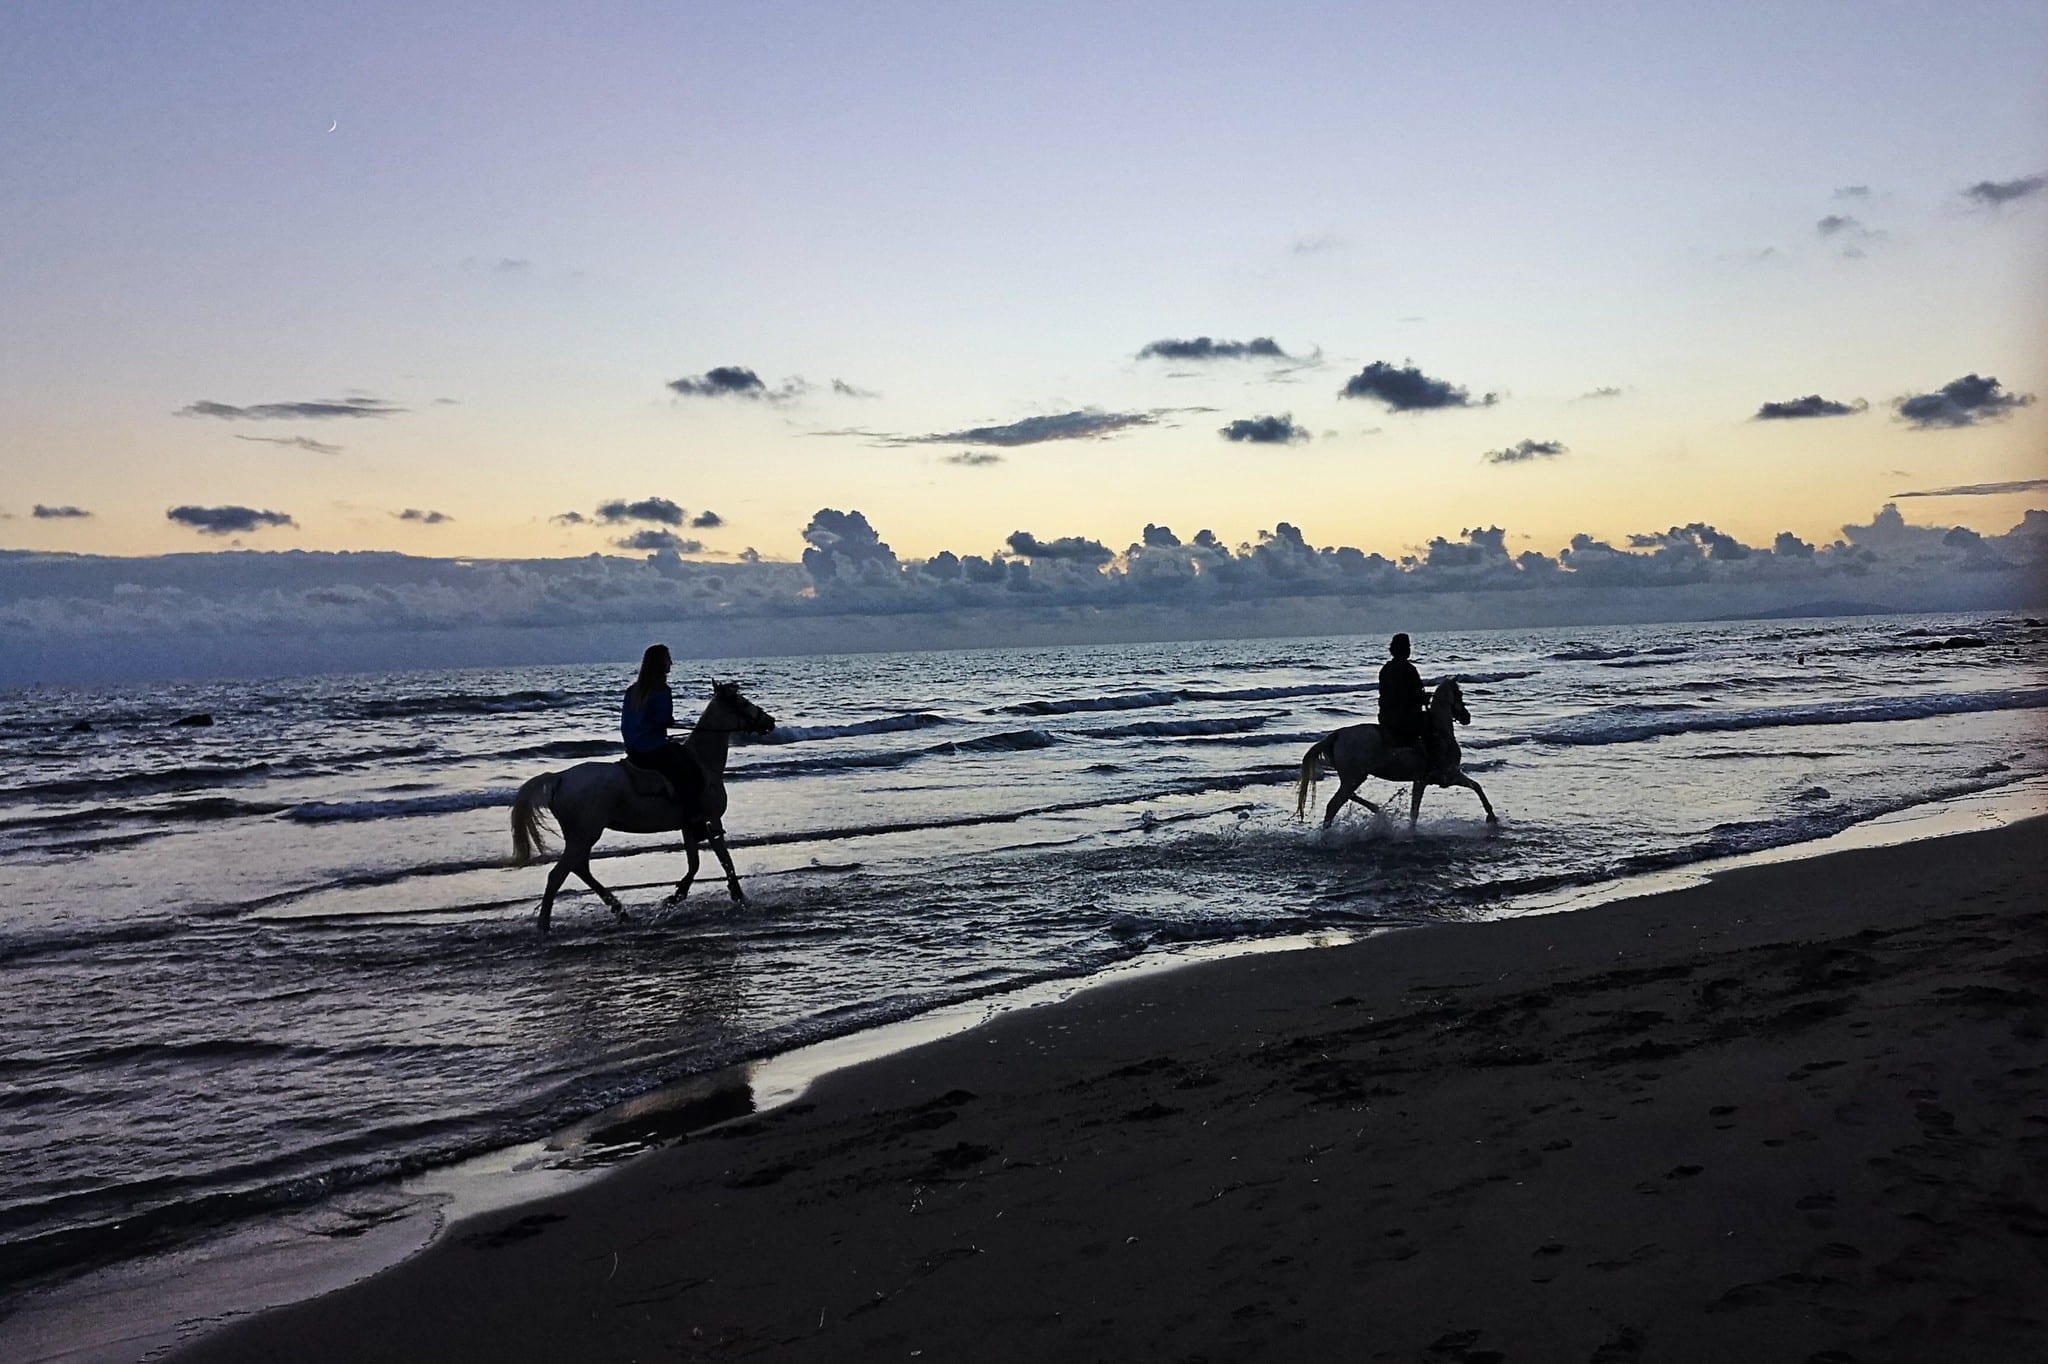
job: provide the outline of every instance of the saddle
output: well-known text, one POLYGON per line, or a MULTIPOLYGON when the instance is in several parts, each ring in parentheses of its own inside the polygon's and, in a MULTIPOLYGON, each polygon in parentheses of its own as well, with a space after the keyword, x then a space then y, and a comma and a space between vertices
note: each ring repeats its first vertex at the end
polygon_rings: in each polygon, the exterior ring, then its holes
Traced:
POLYGON ((625 776, 628 788, 637 797, 675 802, 677 797, 673 784, 667 776, 658 770, 640 766, 629 760, 620 760, 619 765, 625 776))

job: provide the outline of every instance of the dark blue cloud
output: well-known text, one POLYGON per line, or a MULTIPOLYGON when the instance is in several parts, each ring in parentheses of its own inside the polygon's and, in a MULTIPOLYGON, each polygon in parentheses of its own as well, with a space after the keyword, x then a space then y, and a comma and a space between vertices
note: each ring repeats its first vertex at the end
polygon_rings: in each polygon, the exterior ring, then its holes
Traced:
POLYGON ((412 508, 407 508, 401 511, 392 513, 395 518, 403 521, 429 525, 439 525, 455 519, 441 511, 412 508))
POLYGON ((209 400, 200 400, 181 409, 174 415, 190 417, 208 417, 226 420, 265 420, 363 418, 383 417, 407 410, 375 398, 358 398, 265 403, 248 406, 237 406, 209 400))
POLYGON ((1489 406, 1497 400, 1497 394, 1489 393, 1475 401, 1467 389, 1427 375, 1412 366, 1394 366, 1382 360, 1368 365, 1346 383, 1338 396, 1348 398, 1372 398, 1397 411, 1417 411, 1452 407, 1489 406))
POLYGON ((93 514, 89 511, 72 505, 52 505, 36 504, 33 508, 32 515, 35 519, 48 520, 89 518, 93 514))
POLYGON ((272 437, 258 436, 234 432, 234 438, 249 442, 274 444, 299 449, 318 454, 329 455, 340 453, 344 447, 318 441, 305 436, 283 437, 272 437))
POLYGON ((1512 446, 1485 452, 1483 459, 1487 462, 1495 464, 1521 463, 1541 459, 1554 458, 1568 453, 1568 447, 1556 440, 1525 439, 1512 446))
POLYGON ((622 549, 656 552, 666 551, 680 554, 701 552, 703 546, 699 541, 682 537, 669 530, 654 528, 644 528, 626 536, 615 539, 611 543, 622 549))
POLYGON ((1063 561, 1091 566, 1107 564, 1116 556, 1100 542, 1080 537, 1061 537, 1052 541, 1042 541, 1026 531, 1016 531, 1007 537, 1006 543, 1012 553, 1035 560, 1063 561))
POLYGON ((1917 429, 1959 428, 2002 418, 2034 401, 2033 395, 2015 394, 2004 390, 1997 379, 1972 373, 1946 384, 1938 391, 1911 396, 1897 401, 1895 406, 1901 418, 1917 429))
POLYGON ((1980 181, 1962 191, 1965 197, 1984 206, 1996 208, 2008 203, 2035 195, 2048 186, 2048 176, 2038 174, 2006 181, 1980 181))
POLYGON ((1863 412, 1869 405, 1859 398, 1849 403, 1826 399, 1817 394, 1810 394, 1797 399, 1762 403, 1752 420, 1789 420, 1843 416, 1863 412))
POLYGON ((680 378, 669 382, 667 387, 681 396, 704 397, 734 396, 757 399, 770 396, 768 388, 753 370, 740 366, 721 366, 710 369, 701 376, 680 378))
POLYGON ((166 519, 210 535, 223 535, 253 531, 259 528, 297 526, 290 514, 235 505, 207 507, 192 505, 181 505, 167 510, 166 519))
POLYGON ((1293 422, 1290 413, 1235 420, 1218 431, 1224 438, 1234 442, 1268 444, 1286 444, 1311 440, 1311 432, 1293 422))
POLYGON ((642 521, 671 526, 683 525, 687 514, 684 509, 666 498, 648 497, 630 502, 620 499, 612 499, 599 504, 596 510, 596 519, 606 524, 616 524, 632 521, 642 521))
POLYGON ((1014 447, 1060 440, 1105 438, 1131 428, 1156 424, 1157 417, 1148 413, 1111 412, 1089 409, 1052 415, 1028 417, 1012 423, 918 436, 896 438, 896 443, 938 443, 1014 447))
POLYGON ((718 528, 724 524, 724 519, 717 513, 708 509, 699 513, 690 520, 691 528, 702 529, 718 528))
POLYGON ((1146 344, 1138 354, 1138 359, 1155 358, 1177 361, 1207 361, 1255 358, 1292 359, 1271 337, 1256 337, 1249 341, 1216 340, 1206 336, 1189 339, 1162 339, 1146 344))
POLYGON ((942 457, 944 462, 965 467, 982 467, 991 466, 1003 462, 1004 456, 988 451, 964 451, 942 457))

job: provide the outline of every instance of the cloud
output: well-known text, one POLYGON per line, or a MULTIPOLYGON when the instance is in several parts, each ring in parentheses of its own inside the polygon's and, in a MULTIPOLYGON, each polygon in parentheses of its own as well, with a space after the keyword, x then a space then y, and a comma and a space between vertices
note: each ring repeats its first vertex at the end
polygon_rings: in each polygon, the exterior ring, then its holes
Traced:
POLYGON ((2008 203, 2033 196, 2048 186, 2048 176, 2038 174, 2006 181, 1980 181, 1962 191, 1965 198, 1988 208, 1998 208, 2008 203))
POLYGON ((649 497, 630 502, 620 499, 612 499, 599 504, 595 514, 598 521, 609 525, 632 521, 646 521, 671 526, 681 526, 687 518, 686 510, 666 498, 649 497))
POLYGON ((830 389, 835 395, 859 399, 872 399, 881 396, 877 392, 859 387, 841 379, 835 378, 830 381, 830 389))
POLYGON ((755 399, 770 397, 770 392, 754 370, 741 366, 721 366, 710 369, 701 376, 680 378, 669 382, 667 387, 678 395, 693 397, 710 397, 733 396, 755 399))
POLYGON ((1974 426, 1982 421, 2000 419, 2035 401, 2032 395, 2014 394, 2003 390, 1998 380, 1972 373, 1944 385, 1940 390, 1899 399, 1894 404, 1901 418, 1918 430, 1974 426))
POLYGON ((1347 240, 1340 236, 1332 234, 1318 234, 1294 239, 1289 248, 1290 255, 1299 256, 1309 256, 1325 254, 1341 250, 1348 246, 1347 240))
POLYGON ((989 451, 975 451, 971 450, 956 453, 942 457, 944 462, 963 467, 988 467, 1003 462, 1005 456, 989 451))
POLYGON ((430 525, 436 525, 451 522, 454 518, 437 510, 427 510, 410 507, 390 514, 401 521, 430 525))
MULTIPOLYGON (((688 376, 671 381, 665 387, 681 397, 717 398, 728 397, 778 404, 795 400, 810 391, 811 384, 800 376, 792 376, 773 388, 768 387, 754 370, 742 366, 722 366, 712 368, 700 376, 688 376)), ((833 390, 846 396, 874 397, 840 381, 834 380, 833 390)))
POLYGON ((265 403, 242 407, 209 400, 196 401, 177 411, 175 415, 187 417, 207 417, 225 420, 271 420, 361 418, 380 418, 408 410, 374 398, 353 398, 265 403))
POLYGON ((1219 430, 1224 439, 1234 442, 1262 444, 1286 444, 1309 441, 1312 437, 1307 429, 1294 423, 1290 413, 1235 420, 1219 430))
POLYGON ((1900 499, 1961 496, 1984 496, 2031 492, 2048 490, 2048 477, 2019 480, 1954 486, 1931 489, 1898 492, 1892 496, 1900 499))
POLYGON ((1673 527, 1663 532, 1631 535, 1628 540, 1633 547, 1643 548, 1683 549, 1696 546, 1709 559, 1731 561, 1747 559, 1755 550, 1704 522, 1695 522, 1683 527, 1673 527))
POLYGON ((1843 257, 1853 259, 1865 256, 1864 246, 1884 239, 1886 233, 1869 227, 1853 216, 1841 214, 1828 214, 1817 221, 1816 230, 1822 238, 1834 240, 1841 244, 1843 257))
POLYGON ((72 505, 53 505, 35 504, 31 515, 37 520, 81 519, 88 518, 94 514, 89 511, 72 505))
POLYGON ((1787 420, 1832 417, 1855 414, 1866 410, 1868 404, 1860 398, 1849 403, 1826 399, 1816 394, 1811 394, 1792 400, 1764 402, 1751 420, 1787 420))
POLYGON ((1568 453, 1569 448, 1557 440, 1543 440, 1525 439, 1514 445, 1485 452, 1482 458, 1486 462, 1494 464, 1511 464, 1558 457, 1568 453))
POLYGON ((248 552, 126 557, 0 550, 0 682, 302 670, 501 665, 538 659, 617 659, 644 645, 648 620, 668 621, 693 656, 1326 633, 1333 619, 1376 631, 1427 618, 1436 630, 1733 618, 1849 601, 1908 611, 2031 608, 2048 565, 2048 511, 2034 510, 2008 532, 1910 523, 1890 505, 1831 543, 1811 544, 1786 531, 1767 546, 1748 546, 1703 521, 1611 540, 1583 530, 1556 552, 1510 551, 1501 525, 1473 526, 1394 558, 1352 546, 1319 546, 1289 520, 1235 547, 1206 529, 1187 541, 1155 522, 1116 556, 1092 538, 1022 539, 981 554, 946 550, 900 563, 860 512, 822 509, 805 529, 805 563, 688 561, 661 539, 651 551, 498 561, 382 553, 248 552))
POLYGON ((1031 534, 1020 530, 1008 535, 1006 543, 1012 553, 1035 560, 1062 561, 1092 566, 1106 565, 1115 557, 1114 553, 1098 541, 1074 536, 1061 537, 1049 542, 1040 540, 1031 534))
POLYGON ((1871 191, 1867 185, 1858 184, 1839 187, 1833 191, 1833 196, 1837 199, 1866 199, 1870 197, 1871 191))
POLYGON ((1580 401, 1618 397, 1623 395, 1624 390, 1619 387, 1611 386, 1603 386, 1584 393, 1579 396, 1580 401))
POLYGON ((1146 344, 1138 353, 1137 359, 1155 358, 1168 360, 1201 362, 1258 358, 1286 360, 1293 358, 1270 337, 1256 337, 1249 341, 1215 340, 1205 335, 1190 339, 1161 339, 1146 344))
POLYGON ((1152 413, 1106 412, 1096 409, 1086 409, 1051 415, 1028 417, 1012 423, 924 435, 891 438, 889 443, 902 444, 937 443, 1016 447, 1061 440, 1106 438, 1131 428, 1156 424, 1158 418, 1152 413))
POLYGON ((225 535, 251 531, 266 527, 297 527, 290 514, 235 505, 208 507, 182 505, 166 510, 167 519, 209 535, 225 535))
POLYGON ((575 526, 589 524, 592 520, 580 512, 572 510, 554 515, 549 518, 552 523, 567 526, 575 526))
POLYGON ((245 441, 274 444, 303 450, 322 455, 340 454, 344 447, 315 440, 305 436, 283 437, 266 437, 234 432, 234 438, 245 441))
POLYGON ((724 524, 724 518, 714 511, 708 509, 699 513, 691 519, 690 524, 693 529, 708 529, 720 527, 724 524))
POLYGON ((881 540, 861 512, 824 508, 815 513, 801 534, 807 546, 802 555, 803 566, 815 582, 829 583, 843 576, 850 579, 860 579, 863 575, 884 578, 898 566, 892 548, 881 540))
POLYGON ((704 547, 700 541, 682 537, 669 530, 654 528, 645 528, 611 541, 617 547, 630 550, 690 554, 701 552, 704 547))
POLYGON ((1488 406, 1497 401, 1497 394, 1489 393, 1475 401, 1467 389, 1426 375, 1413 366, 1396 367, 1383 361, 1374 361, 1348 380, 1338 396, 1346 398, 1373 398, 1395 411, 1415 411, 1451 407, 1488 406))

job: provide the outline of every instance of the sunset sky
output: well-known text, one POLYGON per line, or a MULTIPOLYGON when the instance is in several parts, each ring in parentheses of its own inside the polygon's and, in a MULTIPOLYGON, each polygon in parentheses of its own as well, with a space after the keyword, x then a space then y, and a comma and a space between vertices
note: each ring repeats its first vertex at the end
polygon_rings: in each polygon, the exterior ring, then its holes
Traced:
POLYGON ((1307 539, 1397 558, 1473 527, 1502 526, 1510 554, 1700 523, 1755 545, 1786 531, 1822 546, 1902 493, 1970 489, 1901 503, 1911 522, 2005 532, 2048 493, 2048 82, 2048 9, 2038 4, 1888 5, 417 4, 24 4, 0 13, 0 548, 132 557, 244 547, 536 559, 680 549, 686 558, 796 560, 818 508, 858 509, 903 558, 996 553, 1014 532, 1128 547, 1150 522, 1240 545, 1287 521, 1307 539))

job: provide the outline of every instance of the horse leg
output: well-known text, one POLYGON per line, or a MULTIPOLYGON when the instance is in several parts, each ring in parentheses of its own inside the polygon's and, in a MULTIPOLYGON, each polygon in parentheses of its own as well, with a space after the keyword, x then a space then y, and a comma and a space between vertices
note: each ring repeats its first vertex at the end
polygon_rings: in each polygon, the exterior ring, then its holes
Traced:
POLYGON ((1452 779, 1452 784, 1471 789, 1479 798, 1485 811, 1487 822, 1491 824, 1498 824, 1499 820, 1485 793, 1479 783, 1461 772, 1452 779))
POLYGON ((724 831, 715 830, 709 841, 711 847, 725 873, 731 900, 735 903, 743 903, 746 898, 741 888, 734 865, 726 846, 724 831))
POLYGON ((685 875, 664 903, 672 906, 681 903, 686 897, 700 867, 700 858, 697 833, 693 826, 685 829, 687 866, 685 875))
POLYGON ((565 850, 564 861, 573 859, 570 870, 603 900, 620 921, 626 922, 630 919, 625 908, 616 895, 597 881, 591 871, 589 862, 591 847, 586 845, 573 850, 565 850))
POLYGON ((1410 825, 1411 831, 1415 826, 1419 816, 1419 810, 1427 785, 1425 780, 1416 780, 1412 785, 1411 800, 1410 825))
POLYGON ((1323 828, 1328 829, 1331 825, 1344 805, 1354 798, 1358 784, 1358 780, 1342 779, 1339 789, 1327 804, 1323 828))
POLYGON ((538 911, 537 930, 544 935, 550 930, 552 908, 557 895, 570 870, 567 850, 556 859, 550 870, 546 881, 543 898, 538 911))
POLYGON ((1360 795, 1355 794, 1350 798, 1355 802, 1364 806, 1376 817, 1382 813, 1381 807, 1360 795))

